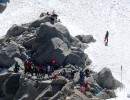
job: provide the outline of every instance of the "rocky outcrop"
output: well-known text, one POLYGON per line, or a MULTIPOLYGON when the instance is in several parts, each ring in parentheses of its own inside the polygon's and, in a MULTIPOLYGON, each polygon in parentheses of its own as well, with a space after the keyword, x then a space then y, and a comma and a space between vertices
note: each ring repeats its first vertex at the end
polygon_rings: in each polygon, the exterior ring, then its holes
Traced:
POLYGON ((47 43, 40 47, 38 49, 36 53, 36 56, 33 57, 36 62, 40 64, 46 63, 50 63, 53 59, 55 59, 57 63, 56 62, 56 66, 58 66, 62 65, 64 61, 66 56, 70 53, 71 50, 69 48, 61 39, 57 38, 52 38, 52 39, 47 42, 47 43))
POLYGON ((86 59, 88 59, 84 52, 79 48, 71 48, 72 52, 67 56, 64 62, 66 64, 79 65, 77 66, 84 67, 86 64, 85 65, 86 59))
POLYGON ((5 34, 5 39, 9 39, 8 38, 17 36, 23 34, 23 31, 24 33, 27 29, 27 27, 15 25, 13 25, 7 32, 6 36, 5 34))
POLYGON ((8 78, 10 74, 8 73, 3 73, 5 74, 1 74, 0 77, 0 97, 3 97, 4 95, 2 90, 2 86, 7 78, 8 78))
POLYGON ((76 38, 77 38, 83 43, 89 43, 97 41, 93 38, 93 36, 92 35, 77 35, 76 38))
POLYGON ((26 80, 28 81, 23 82, 19 88, 16 94, 17 95, 15 95, 13 100, 34 100, 35 99, 37 95, 37 91, 35 87, 35 83, 31 80, 26 80))
POLYGON ((0 66, 2 68, 6 68, 4 67, 8 68, 11 67, 14 63, 14 57, 16 57, 20 58, 21 56, 18 44, 16 42, 12 41, 10 42, 7 43, 7 41, 2 47, 1 45, 0 54, 0 61, 1 59, 0 66))
POLYGON ((103 68, 96 76, 96 78, 95 78, 97 82, 101 87, 109 89, 116 89, 122 85, 120 82, 113 77, 110 69, 108 68, 103 68))
POLYGON ((5 97, 10 97, 8 98, 12 99, 14 95, 15 95, 19 88, 19 84, 20 74, 11 74, 4 82, 2 86, 2 90, 5 97))
POLYGON ((0 3, 0 13, 1 13, 6 9, 7 5, 4 3, 0 3))

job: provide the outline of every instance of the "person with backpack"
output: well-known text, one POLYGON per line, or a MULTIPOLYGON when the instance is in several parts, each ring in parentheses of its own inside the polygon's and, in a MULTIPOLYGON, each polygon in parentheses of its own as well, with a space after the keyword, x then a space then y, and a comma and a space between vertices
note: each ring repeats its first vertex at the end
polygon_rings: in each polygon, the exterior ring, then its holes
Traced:
POLYGON ((108 46, 108 40, 109 32, 107 31, 104 39, 105 45, 108 46))

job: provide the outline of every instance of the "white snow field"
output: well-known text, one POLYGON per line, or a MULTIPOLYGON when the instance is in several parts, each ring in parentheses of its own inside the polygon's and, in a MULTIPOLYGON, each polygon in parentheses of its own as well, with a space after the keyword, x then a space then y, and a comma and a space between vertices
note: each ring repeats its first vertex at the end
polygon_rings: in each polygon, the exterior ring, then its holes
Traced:
POLYGON ((80 34, 92 34, 98 42, 92 43, 90 44, 88 49, 85 50, 85 51, 93 62, 92 67, 92 69, 98 72, 99 71, 103 68, 105 67, 109 67, 112 71, 114 77, 120 81, 121 81, 121 66, 123 67, 122 74, 122 81, 124 85, 124 88, 122 89, 119 88, 116 92, 118 96, 119 97, 112 99, 115 100, 125 100, 130 99, 127 96, 128 93, 130 96, 130 27, 130 0, 11 0, 6 9, 3 13, 0 14, 0 36, 1 36, 5 35, 7 31, 13 24, 17 24, 26 23, 38 18, 41 12, 45 12, 55 10, 56 13, 59 14, 61 20, 64 25, 67 26, 70 32, 73 36, 80 34), (105 46, 103 41, 106 31, 109 31, 109 41, 108 46, 105 46))

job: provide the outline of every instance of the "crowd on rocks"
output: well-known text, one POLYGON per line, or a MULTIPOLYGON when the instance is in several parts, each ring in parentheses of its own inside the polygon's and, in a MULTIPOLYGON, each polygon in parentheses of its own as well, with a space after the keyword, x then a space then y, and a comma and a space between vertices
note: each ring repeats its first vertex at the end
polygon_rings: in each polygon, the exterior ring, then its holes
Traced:
POLYGON ((8 73, 4 75, 0 75, 0 96, 11 98, 10 100, 56 100, 60 99, 62 100, 66 100, 67 97, 73 98, 77 97, 81 97, 83 99, 71 99, 74 100, 89 100, 89 98, 103 99, 107 99, 115 97, 115 93, 113 90, 118 88, 120 86, 120 82, 115 79, 112 74, 109 68, 105 68, 99 73, 94 72, 87 66, 91 64, 91 61, 86 53, 84 53, 84 49, 86 48, 88 43, 95 42, 95 40, 92 35, 79 35, 75 37, 72 37, 69 32, 68 29, 59 22, 58 16, 54 11, 50 14, 49 12, 43 13, 40 16, 41 18, 31 23, 24 24, 20 26, 14 25, 10 28, 4 38, 0 40, 0 67, 3 68, 3 66, 7 68, 14 66, 13 71, 16 73, 8 73), (22 65, 16 60, 13 58, 18 58, 22 60, 22 65), (12 87, 15 90, 12 94, 12 87), (15 87, 14 80, 16 84, 17 83, 15 87), (23 91, 23 88, 27 88, 23 91), (47 89, 45 88, 47 84, 47 89), (7 97, 11 95, 11 97, 7 97), (11 85, 8 84, 11 83, 11 85), (101 95, 106 95, 104 96, 101 95))

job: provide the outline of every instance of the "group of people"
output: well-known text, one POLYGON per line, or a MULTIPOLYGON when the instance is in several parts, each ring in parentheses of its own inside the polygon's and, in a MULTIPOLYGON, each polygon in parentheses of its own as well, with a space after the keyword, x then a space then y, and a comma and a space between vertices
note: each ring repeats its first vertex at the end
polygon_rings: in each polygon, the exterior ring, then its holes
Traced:
MULTIPOLYGON (((48 64, 45 66, 38 65, 34 64, 30 56, 24 63, 24 72, 25 74, 29 73, 33 76, 34 75, 38 77, 44 77, 46 73, 47 75, 48 73, 48 77, 51 76, 51 75, 55 69, 54 65, 55 66, 56 65, 56 61, 54 60, 52 60, 50 64, 48 64)), ((14 71, 15 72, 17 73, 19 70, 20 66, 16 60, 14 71)))
POLYGON ((50 21, 53 25, 54 23, 55 22, 60 22, 60 19, 57 18, 58 16, 53 9, 52 13, 46 12, 44 15, 48 16, 50 19, 50 21))
POLYGON ((90 77, 90 71, 91 70, 87 69, 84 71, 82 68, 80 71, 80 79, 84 79, 84 77, 90 77))
POLYGON ((77 71, 71 71, 73 70, 69 71, 66 71, 64 68, 61 74, 61 75, 70 80, 73 80, 74 76, 76 72, 77 71))

